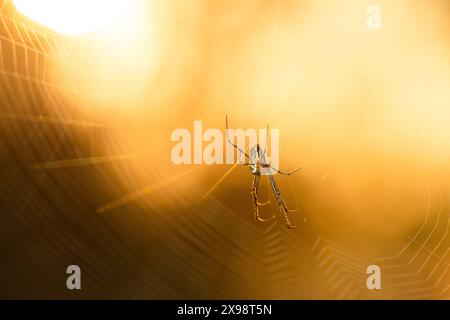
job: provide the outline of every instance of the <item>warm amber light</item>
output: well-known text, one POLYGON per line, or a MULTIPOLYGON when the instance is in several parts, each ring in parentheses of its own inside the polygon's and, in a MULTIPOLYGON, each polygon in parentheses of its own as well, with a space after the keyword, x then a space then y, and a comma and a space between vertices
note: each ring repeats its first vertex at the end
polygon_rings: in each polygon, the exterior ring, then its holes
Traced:
POLYGON ((135 1, 125 0, 23 0, 14 0, 14 4, 19 11, 34 21, 63 34, 75 35, 107 30, 116 27, 124 22, 124 20, 132 20, 136 12, 135 1))

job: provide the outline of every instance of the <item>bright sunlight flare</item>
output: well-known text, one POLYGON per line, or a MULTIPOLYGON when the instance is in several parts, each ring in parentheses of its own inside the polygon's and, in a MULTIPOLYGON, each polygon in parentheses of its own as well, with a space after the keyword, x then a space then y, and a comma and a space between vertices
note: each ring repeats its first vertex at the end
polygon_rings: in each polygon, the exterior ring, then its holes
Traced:
POLYGON ((18 10, 32 20, 54 30, 59 33, 71 35, 86 34, 84 33, 107 31, 119 27, 125 22, 130 23, 135 18, 137 10, 136 0, 32 0, 14 0, 14 4, 18 10))

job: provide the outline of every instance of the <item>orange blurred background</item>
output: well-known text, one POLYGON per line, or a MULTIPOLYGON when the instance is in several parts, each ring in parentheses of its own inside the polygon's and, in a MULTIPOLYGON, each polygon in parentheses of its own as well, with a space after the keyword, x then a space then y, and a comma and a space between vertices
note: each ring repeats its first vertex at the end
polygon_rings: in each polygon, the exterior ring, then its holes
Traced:
MULTIPOLYGON (((177 1, 165 2, 134 0, 134 18, 121 21, 120 27, 90 33, 64 35, 33 22, 6 0, 0 16, 12 26, 2 37, 2 156, 3 170, 3 216, 6 222, 2 235, 5 257, 0 274, 15 274, 6 282, 3 297, 70 297, 71 293, 58 290, 66 262, 77 261, 86 269, 88 287, 80 297, 165 298, 450 298, 450 237, 447 231, 450 223, 450 4, 448 0, 305 1, 177 1), (193 120, 202 120, 204 127, 224 129, 226 113, 236 128, 264 128, 267 123, 280 130, 281 168, 287 171, 301 165, 304 171, 292 177, 276 177, 289 206, 300 208, 296 222, 309 221, 293 232, 285 229, 281 216, 277 223, 259 224, 253 221, 250 192, 252 175, 247 168, 237 167, 214 190, 210 190, 231 166, 174 166, 170 159, 170 132, 181 127, 193 131, 193 120), (371 264, 381 265, 385 287, 379 293, 365 289, 365 268, 371 264), (382 13, 382 30, 369 30, 366 25, 368 4, 377 3, 382 13), (54 45, 37 47, 26 37, 35 32, 54 45), (30 241, 46 255, 33 256, 30 241), (24 274, 29 274, 30 281, 18 281, 24 274), (41 74, 31 71, 45 66, 41 74), (20 201, 25 193, 30 200, 20 201), (24 223, 35 227, 25 230, 24 223)), ((263 200, 272 196, 266 181, 260 193, 263 200)), ((277 208, 273 205, 263 210, 266 215, 277 208)))

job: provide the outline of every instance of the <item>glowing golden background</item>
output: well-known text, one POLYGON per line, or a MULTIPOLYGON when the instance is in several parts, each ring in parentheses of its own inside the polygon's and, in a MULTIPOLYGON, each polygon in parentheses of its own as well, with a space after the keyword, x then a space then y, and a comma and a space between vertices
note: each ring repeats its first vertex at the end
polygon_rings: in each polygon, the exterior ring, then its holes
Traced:
MULTIPOLYGON (((140 10, 133 11, 133 19, 126 19, 126 10, 120 28, 79 35, 63 35, 36 23, 17 11, 10 1, 0 1, 0 166, 0 298, 272 298, 277 299, 450 298, 450 24, 450 4, 449 0, 305 1, 219 0, 135 1, 140 10), (192 128, 194 120, 202 120, 205 128, 224 128, 227 113, 234 127, 263 128, 267 123, 281 130, 281 167, 287 171, 301 165, 304 171, 292 177, 277 177, 289 207, 299 207, 298 222, 307 217, 309 222, 293 232, 286 229, 281 218, 275 223, 259 224, 253 221, 250 191, 252 177, 247 167, 237 167, 214 190, 210 190, 231 166, 173 166, 170 159, 170 133, 177 128, 192 128), (83 290, 75 293, 65 289, 66 267, 72 263, 81 266, 83 290), (366 267, 371 264, 381 265, 384 288, 376 292, 366 289, 366 267), (375 31, 367 29, 367 5, 377 3, 382 9, 382 30, 375 31)), ((267 182, 260 191, 263 199, 271 197, 267 182)), ((275 205, 263 210, 268 215, 275 205)))

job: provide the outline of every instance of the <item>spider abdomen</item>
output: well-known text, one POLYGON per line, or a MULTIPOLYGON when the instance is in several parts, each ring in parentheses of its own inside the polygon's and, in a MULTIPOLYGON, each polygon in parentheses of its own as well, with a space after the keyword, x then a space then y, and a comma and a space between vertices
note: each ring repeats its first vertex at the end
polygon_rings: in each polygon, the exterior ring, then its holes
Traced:
POLYGON ((265 163, 264 151, 259 147, 261 146, 257 145, 250 148, 249 157, 249 167, 253 175, 261 175, 261 163, 265 163))

